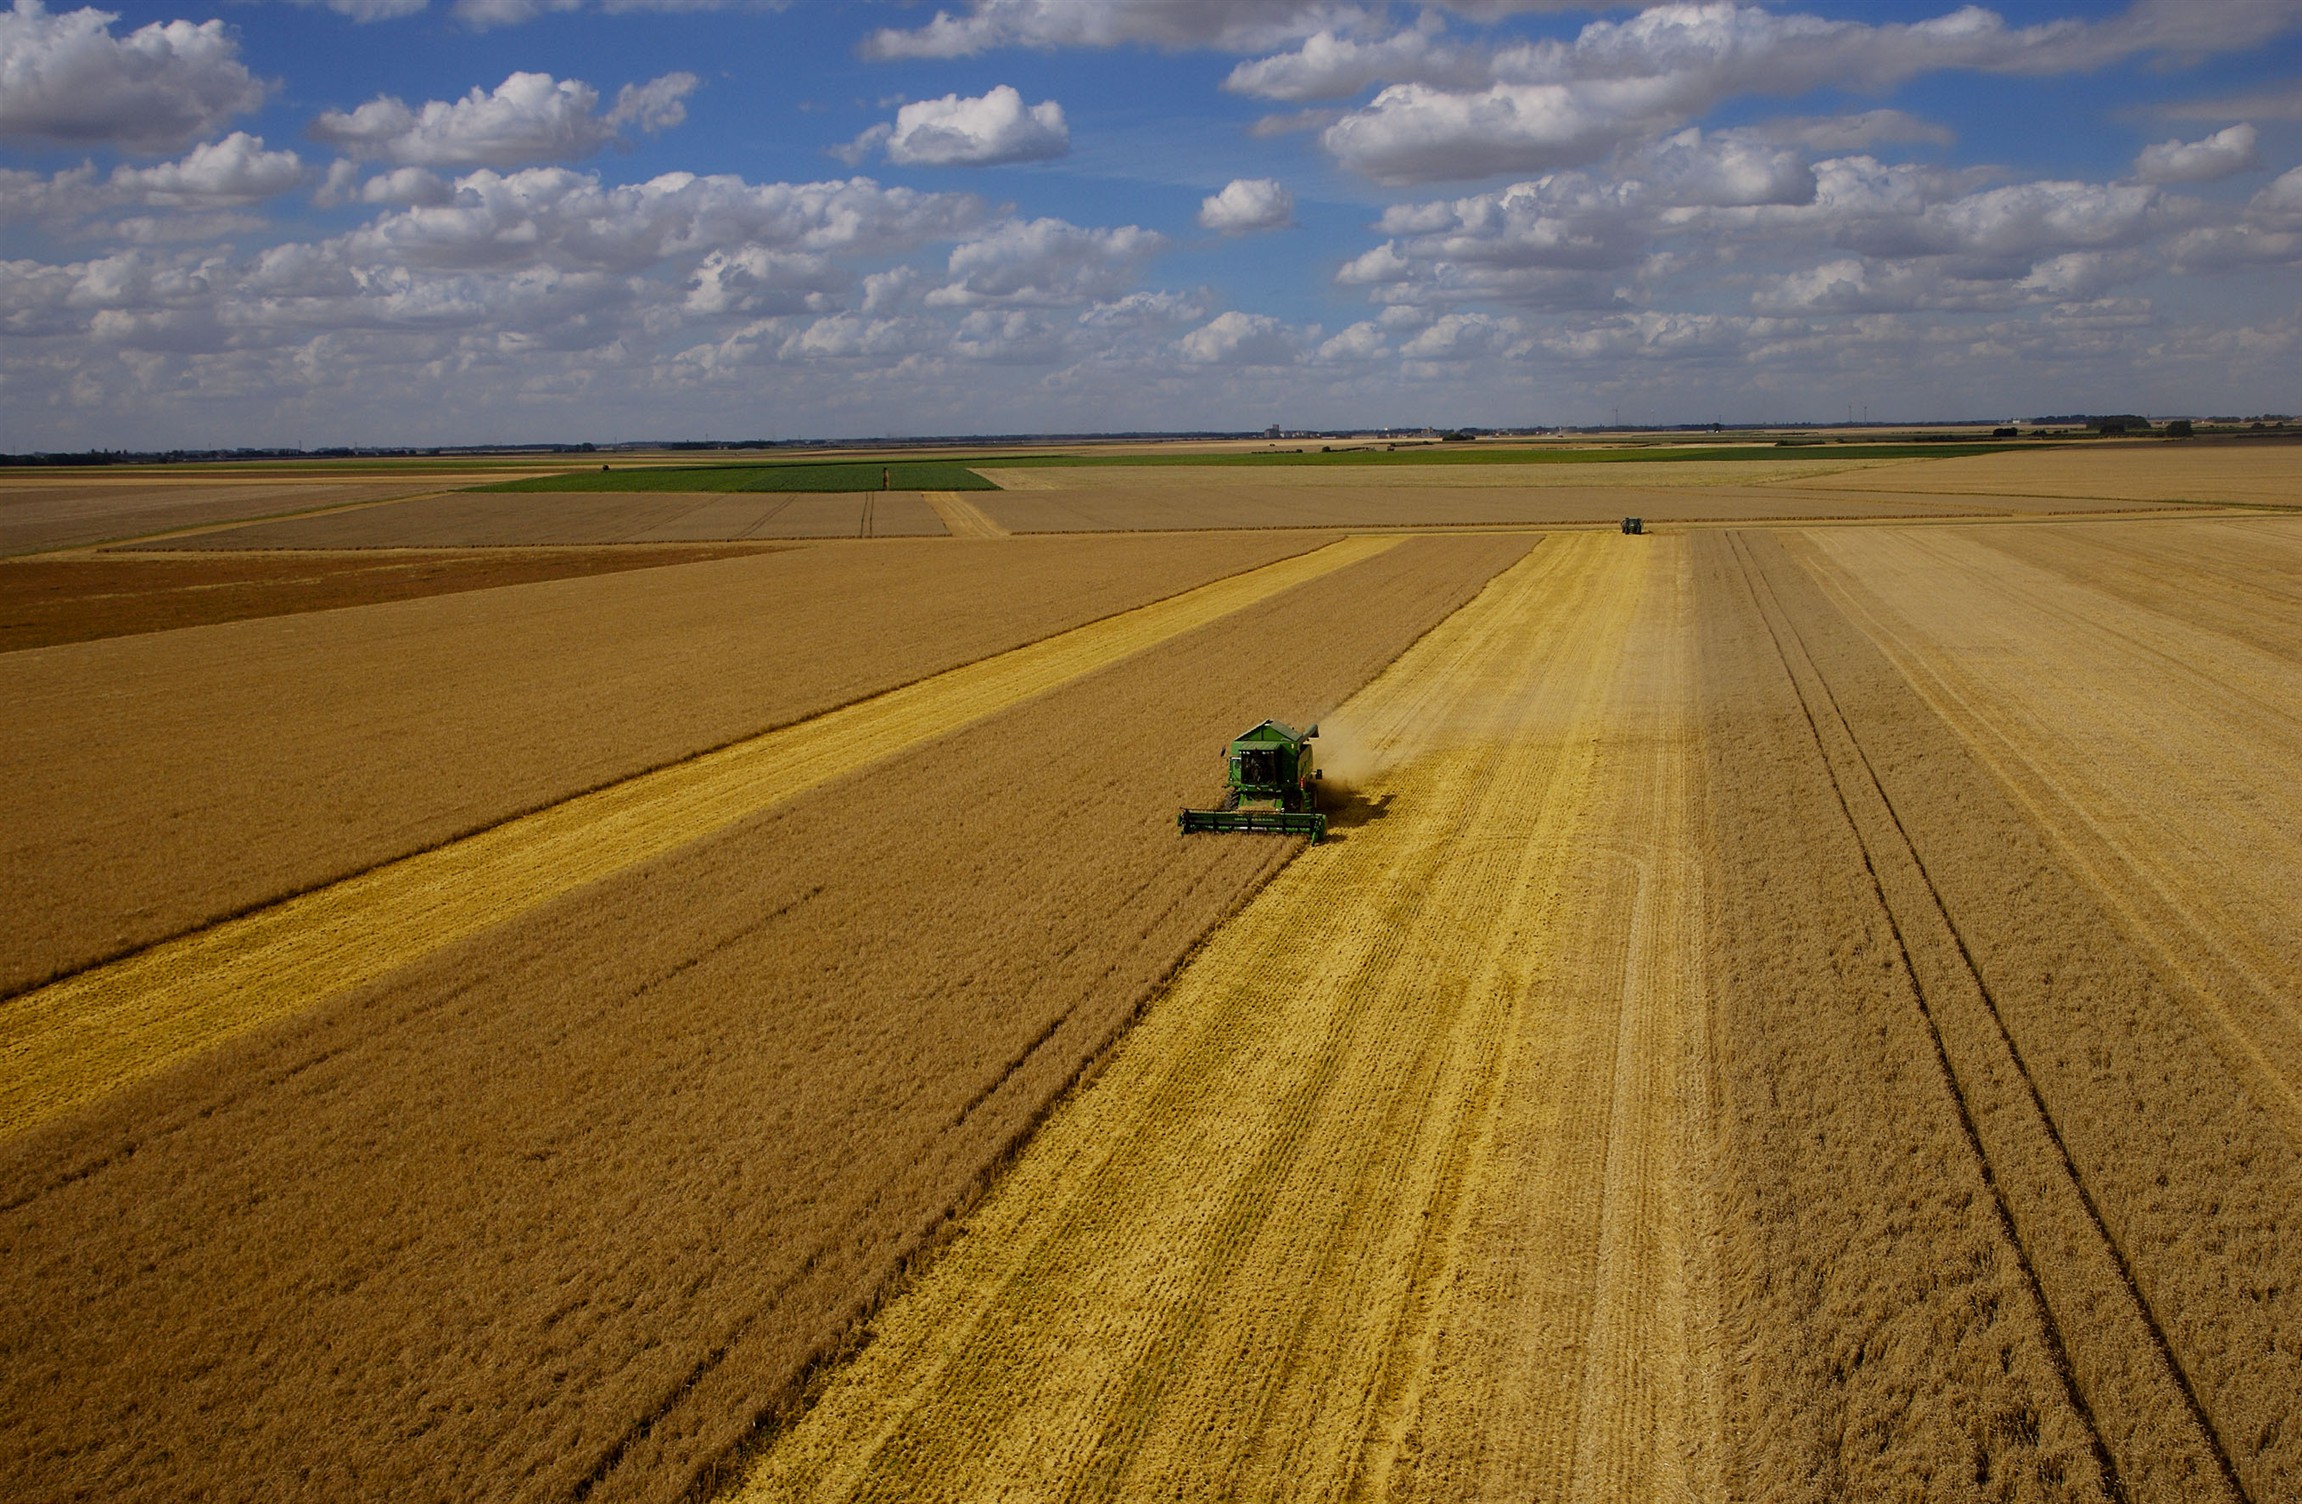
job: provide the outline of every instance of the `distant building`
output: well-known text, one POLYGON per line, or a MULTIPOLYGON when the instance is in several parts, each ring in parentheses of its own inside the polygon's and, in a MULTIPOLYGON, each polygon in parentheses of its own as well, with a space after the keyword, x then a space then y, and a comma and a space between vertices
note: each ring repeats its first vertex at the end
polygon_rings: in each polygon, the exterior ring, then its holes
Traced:
POLYGON ((1282 437, 1282 429, 1280 425, 1275 424, 1268 427, 1264 433, 1265 439, 1276 440, 1282 437))

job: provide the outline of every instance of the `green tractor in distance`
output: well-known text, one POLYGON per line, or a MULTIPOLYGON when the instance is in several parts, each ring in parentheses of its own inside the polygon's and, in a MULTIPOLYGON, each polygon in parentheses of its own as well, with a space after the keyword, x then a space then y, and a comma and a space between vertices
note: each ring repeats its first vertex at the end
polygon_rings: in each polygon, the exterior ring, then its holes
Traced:
POLYGON ((1314 844, 1325 834, 1327 817, 1316 809, 1315 783, 1324 775, 1314 767, 1314 754, 1308 743, 1319 735, 1316 724, 1301 733, 1281 722, 1266 720, 1228 743, 1225 754, 1227 788, 1221 809, 1179 811, 1178 830, 1307 835, 1314 844))

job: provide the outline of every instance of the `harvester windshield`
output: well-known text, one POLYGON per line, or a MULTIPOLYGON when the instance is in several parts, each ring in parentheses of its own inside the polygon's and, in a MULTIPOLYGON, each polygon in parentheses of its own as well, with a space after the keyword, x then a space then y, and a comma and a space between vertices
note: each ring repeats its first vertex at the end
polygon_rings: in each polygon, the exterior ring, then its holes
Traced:
POLYGON ((1242 751, 1238 760, 1239 775, 1237 781, 1241 786, 1270 787, 1278 785, 1284 777, 1280 751, 1275 748, 1255 748, 1242 751))

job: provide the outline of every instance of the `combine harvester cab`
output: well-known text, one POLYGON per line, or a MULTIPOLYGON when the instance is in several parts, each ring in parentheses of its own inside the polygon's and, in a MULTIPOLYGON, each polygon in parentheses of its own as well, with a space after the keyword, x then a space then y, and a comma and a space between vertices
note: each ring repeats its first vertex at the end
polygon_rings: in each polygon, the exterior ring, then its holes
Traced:
POLYGON ((1301 733, 1281 722, 1266 720, 1229 743, 1224 753, 1227 785, 1222 808, 1213 810, 1180 810, 1177 820, 1182 833, 1203 831, 1307 835, 1315 843, 1326 833, 1326 816, 1317 810, 1315 783, 1323 776, 1315 766, 1315 754, 1308 744, 1319 733, 1316 724, 1301 733))

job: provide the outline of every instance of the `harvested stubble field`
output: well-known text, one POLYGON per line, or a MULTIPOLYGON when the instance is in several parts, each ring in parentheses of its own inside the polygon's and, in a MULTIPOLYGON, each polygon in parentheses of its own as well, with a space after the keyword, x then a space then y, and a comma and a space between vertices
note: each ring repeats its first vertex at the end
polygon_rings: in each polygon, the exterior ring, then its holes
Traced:
POLYGON ((1549 542, 1333 719, 1360 743, 1362 816, 1286 871, 1179 974, 1103 1073, 1054 1117, 939 1262, 875 1320, 870 1343, 753 1468, 741 1498, 1281 1497, 2286 1499, 2302 1484, 2302 1172, 2290 917, 2302 842, 2287 789, 2302 761, 2289 523, 1761 533, 1549 542), (2157 547, 2227 588, 2205 609, 2138 576, 2157 547))
POLYGON ((917 491, 835 493, 577 493, 482 490, 423 497, 392 505, 214 531, 160 546, 194 549, 308 549, 580 546, 728 540, 943 536, 944 524, 917 491))
POLYGON ((1882 519, 2142 509, 2146 501, 2066 501, 2015 496, 1934 494, 1925 478, 1954 460, 1815 460, 1786 461, 1415 466, 1295 469, 1241 466, 983 468, 1003 489, 970 498, 1003 526, 1020 533, 1238 528, 1476 526, 1554 527, 1611 523, 1630 513, 1656 521, 1719 523, 1779 519, 1882 519), (1843 476, 1872 481, 1874 490, 1835 489, 1843 476))
POLYGON ((482 554, 439 552, 380 559, 324 555, 284 559, 244 554, 180 558, 109 554, 23 559, 0 564, 0 652, 233 621, 495 588, 504 585, 643 569, 769 551, 723 545, 710 547, 482 554))
POLYGON ((1283 842, 1174 843, 1172 808, 1204 787, 1208 746, 1251 712, 1314 716, 1340 701, 1526 548, 1525 539, 1415 540, 1371 550, 1320 585, 1274 595, 884 763, 629 869, 0 1147, 0 1496, 174 1498, 260 1486, 273 1497, 674 1499, 778 1404, 1203 933, 1285 860, 1283 842))
POLYGON ((0 655, 0 754, 10 793, 0 818, 0 996, 593 789, 1067 628, 1322 544, 1322 537, 1277 539, 1016 540, 984 545, 906 542, 830 546, 0 655))

